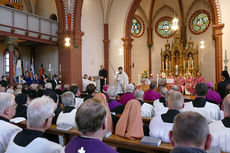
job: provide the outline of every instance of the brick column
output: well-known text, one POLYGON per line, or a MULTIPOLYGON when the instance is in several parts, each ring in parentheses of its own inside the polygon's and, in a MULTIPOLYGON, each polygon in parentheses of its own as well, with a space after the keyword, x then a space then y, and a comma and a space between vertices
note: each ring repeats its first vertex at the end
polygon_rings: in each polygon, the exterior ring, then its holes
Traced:
POLYGON ((8 37, 6 40, 6 43, 8 47, 9 55, 9 79, 10 85, 13 85, 14 81, 14 46, 17 45, 17 38, 12 37, 8 37))
POLYGON ((59 64, 61 64, 61 67, 62 85, 65 84, 77 84, 81 89, 82 85, 82 37, 84 33, 79 31, 75 32, 71 32, 73 31, 69 32, 59 33, 59 64), (67 36, 71 39, 70 42, 70 47, 65 47, 65 39, 67 36))
POLYGON ((222 52, 222 34, 223 34, 222 30, 224 26, 224 24, 219 24, 221 25, 213 25, 213 37, 215 40, 215 57, 216 73, 216 83, 220 82, 221 81, 222 81, 221 77, 221 73, 223 69, 223 65, 222 52))
POLYGON ((108 72, 108 76, 106 80, 108 85, 109 81, 109 44, 110 40, 109 39, 109 35, 108 24, 104 24, 104 41, 103 39, 104 45, 104 66, 105 68, 108 72))
POLYGON ((124 45, 124 70, 127 74, 129 78, 129 82, 132 82, 131 69, 131 57, 132 43, 133 39, 131 38, 122 38, 123 42, 124 42, 123 47, 124 45))

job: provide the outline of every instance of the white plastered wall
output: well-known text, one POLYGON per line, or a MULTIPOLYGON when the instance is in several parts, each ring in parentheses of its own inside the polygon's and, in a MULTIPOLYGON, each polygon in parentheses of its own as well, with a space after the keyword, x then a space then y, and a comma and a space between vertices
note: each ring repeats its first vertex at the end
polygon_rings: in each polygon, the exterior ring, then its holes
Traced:
MULTIPOLYGON (((38 0, 36 1, 35 10, 35 14, 41 16, 48 18, 49 18, 51 14, 56 14, 57 16, 57 10, 55 0, 38 0)), ((34 7, 34 0, 32 3, 32 7, 34 7)))
POLYGON ((98 73, 100 66, 104 64, 104 48, 103 44, 104 34, 103 12, 100 0, 84 0, 82 12, 82 16, 81 27, 84 34, 82 38, 82 75, 87 74, 90 76, 94 76, 98 75, 98 73))
MULTIPOLYGON (((214 83, 215 83, 215 43, 212 36, 213 29, 212 28, 212 23, 211 23, 207 31, 199 35, 195 35, 190 32, 189 27, 187 29, 187 39, 189 40, 190 38, 190 36, 194 43, 194 47, 196 47, 198 46, 199 55, 199 59, 200 71, 203 76, 205 79, 205 81, 210 81, 214 83), (203 49, 200 48, 200 41, 205 41, 205 48, 203 49)), ((191 15, 195 12, 200 9, 201 5, 200 3, 196 3, 191 10, 191 11, 188 16, 188 20, 190 19, 191 15)), ((207 10, 210 14, 211 16, 211 12, 210 9, 207 5, 203 5, 203 9, 207 10)), ((188 21, 186 24, 188 25, 188 21)))
POLYGON ((109 54, 109 64, 110 62, 109 71, 110 71, 109 75, 110 81, 109 80, 110 85, 114 85, 115 83, 115 75, 113 71, 113 68, 116 72, 118 70, 116 69, 120 66, 124 67, 124 62, 123 45, 123 41, 120 39, 123 38, 124 30, 124 24, 126 15, 128 11, 129 6, 131 2, 131 0, 114 0, 112 4, 111 10, 109 18, 109 37, 110 41, 109 54), (119 50, 121 49, 122 51, 119 50))
POLYGON ((57 46, 49 45, 41 45, 43 46, 39 46, 32 48, 34 50, 35 58, 34 56, 35 62, 35 73, 41 74, 40 73, 40 68, 41 64, 43 64, 44 72, 45 74, 49 74, 48 69, 49 64, 51 64, 51 73, 56 74, 60 73, 59 72, 58 57, 58 48, 57 46))
POLYGON ((145 22, 143 15, 138 11, 137 10, 135 14, 136 14, 142 18, 144 22, 145 26, 145 30, 143 35, 139 38, 133 38, 134 40, 132 44, 133 44, 131 55, 131 63, 132 63, 134 67, 132 67, 132 82, 136 84, 139 84, 139 77, 144 70, 150 71, 149 70, 149 52, 147 44, 147 27, 146 27, 148 24, 146 20, 145 22))
MULTIPOLYGON (((220 4, 221 13, 222 23, 224 24, 223 35, 223 61, 225 57, 225 50, 227 50, 227 55, 230 60, 230 42, 229 44, 230 36, 230 22, 229 17, 230 11, 229 7, 230 9, 230 1, 228 0, 219 0, 220 4)), ((228 62, 228 72, 230 69, 230 62, 228 62)), ((223 65, 224 67, 224 62, 223 65)))

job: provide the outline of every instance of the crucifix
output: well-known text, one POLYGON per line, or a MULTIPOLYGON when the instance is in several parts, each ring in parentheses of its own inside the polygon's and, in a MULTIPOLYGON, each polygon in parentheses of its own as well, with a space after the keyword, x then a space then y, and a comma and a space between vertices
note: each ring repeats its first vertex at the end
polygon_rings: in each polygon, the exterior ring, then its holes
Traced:
POLYGON ((82 148, 78 150, 78 153, 85 153, 86 151, 85 152, 84 147, 80 147, 82 148))

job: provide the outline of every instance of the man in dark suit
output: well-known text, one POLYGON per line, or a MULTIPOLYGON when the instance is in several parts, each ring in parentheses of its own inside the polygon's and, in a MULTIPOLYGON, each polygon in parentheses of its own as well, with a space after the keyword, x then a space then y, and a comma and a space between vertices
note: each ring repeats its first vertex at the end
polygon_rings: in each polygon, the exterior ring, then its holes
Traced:
POLYGON ((52 78, 51 82, 53 90, 55 90, 55 88, 59 83, 58 77, 55 73, 53 76, 53 80, 52 78))
POLYGON ((100 88, 101 92, 103 92, 103 88, 105 84, 105 79, 107 78, 108 74, 107 70, 105 69, 103 65, 100 66, 99 74, 97 75, 101 76, 100 83, 100 88))

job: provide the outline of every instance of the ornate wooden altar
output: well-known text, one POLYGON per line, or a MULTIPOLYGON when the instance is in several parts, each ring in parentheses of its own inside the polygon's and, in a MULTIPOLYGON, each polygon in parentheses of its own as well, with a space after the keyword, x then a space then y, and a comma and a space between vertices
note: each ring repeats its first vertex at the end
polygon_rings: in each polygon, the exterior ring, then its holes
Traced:
POLYGON ((172 72, 173 76, 177 76, 181 73, 184 75, 189 72, 194 76, 196 76, 196 74, 199 70, 199 66, 198 49, 198 45, 195 49, 193 41, 190 39, 187 43, 185 48, 181 42, 180 37, 178 33, 176 33, 173 41, 171 46, 168 41, 167 39, 167 43, 165 45, 165 49, 163 52, 161 48, 161 73, 163 72, 167 74, 167 75, 172 72))

